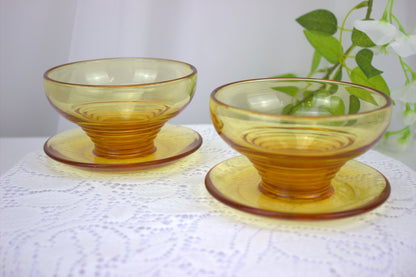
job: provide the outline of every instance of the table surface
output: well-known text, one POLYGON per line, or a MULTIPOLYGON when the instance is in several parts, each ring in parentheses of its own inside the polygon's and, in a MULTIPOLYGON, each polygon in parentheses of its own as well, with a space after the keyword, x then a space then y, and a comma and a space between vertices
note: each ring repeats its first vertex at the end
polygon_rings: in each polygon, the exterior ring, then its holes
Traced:
POLYGON ((42 150, 44 144, 47 139, 46 137, 0 137, 0 176, 4 174, 21 160, 29 153, 42 150))
POLYGON ((204 178, 209 169, 223 160, 239 155, 221 140, 211 125, 187 125, 203 136, 203 144, 197 152, 164 167, 129 173, 102 173, 79 169, 53 161, 43 153, 42 148, 45 138, 1 139, 0 218, 0 276, 247 276, 416 276, 416 184, 416 172, 397 160, 373 150, 356 159, 377 169, 384 174, 391 183, 392 193, 384 205, 364 214, 344 219, 321 221, 296 221, 266 218, 238 211, 215 200, 205 189, 204 178))

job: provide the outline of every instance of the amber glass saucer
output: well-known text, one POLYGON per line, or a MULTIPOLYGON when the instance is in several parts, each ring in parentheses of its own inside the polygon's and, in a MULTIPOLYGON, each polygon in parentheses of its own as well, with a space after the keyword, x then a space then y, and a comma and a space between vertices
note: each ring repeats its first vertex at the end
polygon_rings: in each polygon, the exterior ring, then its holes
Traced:
POLYGON ((44 150, 48 156, 60 162, 76 166, 83 167, 101 169, 138 169, 161 165, 171 162, 186 156, 196 151, 202 145, 202 137, 195 131, 186 127, 169 124, 165 124, 157 136, 154 142, 156 149, 152 154, 140 158, 122 159, 113 159, 96 156, 93 152, 94 146, 90 139, 81 128, 72 129, 58 134, 47 140, 44 146, 44 150))
POLYGON ((388 181, 381 173, 369 166, 354 160, 347 162, 332 181, 334 192, 331 196, 320 200, 298 200, 279 197, 271 197, 259 191, 260 176, 247 158, 243 156, 239 156, 227 160, 213 167, 206 176, 205 183, 208 190, 216 199, 230 206, 243 211, 259 215, 278 218, 308 220, 335 219, 364 213, 382 204, 388 197, 390 193, 390 185, 388 181))

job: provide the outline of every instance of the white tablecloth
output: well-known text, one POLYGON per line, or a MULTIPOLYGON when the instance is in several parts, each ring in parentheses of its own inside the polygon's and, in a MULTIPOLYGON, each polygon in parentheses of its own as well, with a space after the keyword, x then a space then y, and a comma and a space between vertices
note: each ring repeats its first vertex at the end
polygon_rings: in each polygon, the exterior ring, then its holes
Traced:
POLYGON ((416 172, 399 162, 373 150, 358 159, 380 171, 390 180, 392 192, 387 202, 380 207, 366 214, 344 219, 325 221, 293 221, 265 218, 238 211, 215 200, 205 189, 204 178, 210 168, 227 158, 238 155, 223 142, 210 125, 193 125, 192 128, 200 133, 204 140, 202 147, 191 155, 165 167, 132 173, 100 173, 74 168, 51 160, 41 151, 30 153, 18 164, 0 178, 0 276, 260 276, 416 276, 416 172))

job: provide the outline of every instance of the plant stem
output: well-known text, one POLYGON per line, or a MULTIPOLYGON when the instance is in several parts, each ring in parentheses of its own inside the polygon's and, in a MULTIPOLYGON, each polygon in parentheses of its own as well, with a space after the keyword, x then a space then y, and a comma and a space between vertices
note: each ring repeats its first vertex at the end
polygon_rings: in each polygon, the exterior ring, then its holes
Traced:
POLYGON ((368 5, 367 12, 365 18, 365 20, 367 20, 371 18, 372 9, 373 5, 373 0, 368 0, 368 5))
MULTIPOLYGON (((342 69, 345 65, 345 57, 347 57, 354 48, 356 44, 352 44, 344 53, 343 56, 339 62, 328 69, 328 70, 323 78, 324 79, 330 79, 331 74, 338 68, 337 72, 334 76, 338 75, 338 72, 342 70, 342 69)), ((322 91, 322 87, 301 100, 290 108, 287 114, 291 114, 295 111, 296 111, 298 107, 305 103, 309 100, 313 98, 318 92, 322 91)), ((368 0, 368 5, 366 14, 365 18, 366 20, 371 18, 372 9, 373 5, 373 0, 368 0)), ((341 40, 340 43, 342 43, 341 40)))
MULTIPOLYGON (((326 74, 323 78, 324 79, 329 79, 332 73, 339 67, 338 71, 342 69, 343 65, 342 66, 341 61, 330 68, 329 68, 326 74)), ((343 53, 344 57, 349 55, 349 54, 353 49, 356 46, 353 44, 343 53)))
MULTIPOLYGON (((339 71, 342 70, 342 67, 345 66, 344 61, 345 61, 345 57, 347 57, 351 51, 352 51, 355 46, 353 43, 344 53, 342 60, 329 69, 326 74, 323 78, 326 79, 328 79, 336 68, 340 66, 341 67, 337 70, 339 71)), ((371 16, 373 5, 373 0, 368 0, 367 10, 365 18, 365 20, 367 20, 371 18, 371 16)), ((348 17, 348 16, 354 9, 348 13, 346 17, 348 17)), ((342 26, 344 26, 346 18, 345 19, 342 26)), ((340 42, 341 43, 342 43, 341 39, 340 42)))
POLYGON ((325 88, 325 85, 322 85, 320 88, 309 94, 297 103, 291 107, 287 113, 286 114, 290 115, 294 113, 297 109, 300 106, 310 100, 312 100, 315 95, 320 92, 325 88))
MULTIPOLYGON (((352 50, 356 46, 353 44, 344 52, 342 61, 336 64, 328 70, 326 74, 323 78, 325 79, 329 79, 329 78, 336 68, 340 66, 341 67, 337 70, 340 71, 344 65, 345 57, 347 57, 352 50)), ((372 9, 373 5, 373 0, 368 0, 367 12, 366 13, 365 20, 367 20, 371 18, 372 9)), ((352 11, 352 10, 348 13, 347 17, 352 11)), ((345 20, 344 20, 343 25, 344 27, 345 21, 345 20)), ((339 42, 342 43, 342 41, 339 42)))

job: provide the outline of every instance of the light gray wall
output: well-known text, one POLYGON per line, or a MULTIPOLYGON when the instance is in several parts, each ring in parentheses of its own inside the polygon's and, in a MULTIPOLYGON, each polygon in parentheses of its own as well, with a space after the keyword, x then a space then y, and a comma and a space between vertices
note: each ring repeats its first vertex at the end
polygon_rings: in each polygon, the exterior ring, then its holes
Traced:
POLYGON ((75 4, 68 1, 39 0, 35 1, 19 0, 0 0, 0 136, 44 136, 55 132, 58 121, 55 111, 51 108, 44 95, 42 84, 42 74, 49 67, 66 60, 71 43, 72 21, 75 11, 75 4))
MULTIPOLYGON (((225 83, 246 79, 271 76, 287 72, 293 72, 304 75, 308 72, 313 51, 304 38, 301 27, 295 22, 295 18, 314 9, 325 8, 334 12, 340 21, 348 10, 361 1, 323 0, 306 1, 260 0, 253 1, 225 0, 143 0, 139 1, 83 0, 66 1, 48 0, 0 0, 0 136, 49 136, 62 129, 72 127, 60 118, 47 101, 42 88, 42 75, 45 70, 53 66, 71 61, 116 56, 143 56, 178 59, 192 64, 197 67, 199 74, 197 90, 194 99, 184 112, 171 122, 179 124, 196 123, 210 123, 208 107, 209 94, 215 88, 225 83)), ((399 86, 404 82, 396 60, 383 58, 378 62, 392 72, 386 72, 386 78, 392 86, 399 86)), ((414 0, 396 1, 396 13, 407 25, 412 24, 416 5, 414 0)), ((386 1, 375 1, 374 17, 380 17, 386 1)), ((355 13, 359 17, 363 16, 364 11, 355 13)), ((416 65, 415 58, 411 64, 416 65)))

